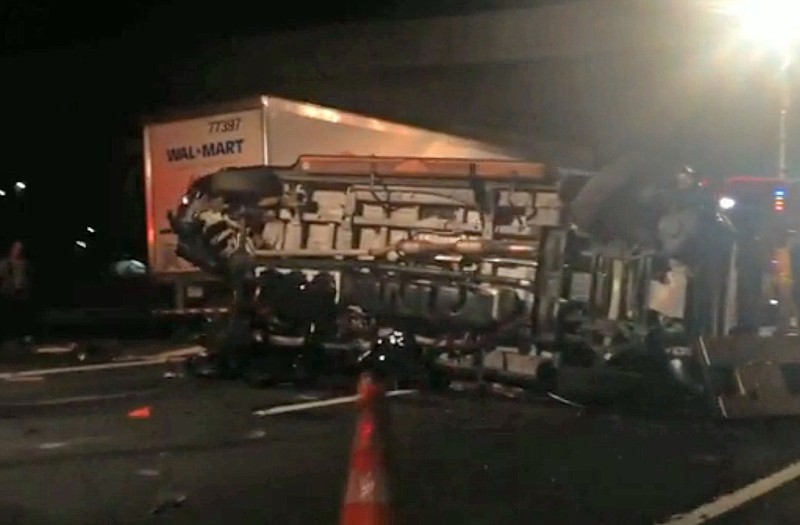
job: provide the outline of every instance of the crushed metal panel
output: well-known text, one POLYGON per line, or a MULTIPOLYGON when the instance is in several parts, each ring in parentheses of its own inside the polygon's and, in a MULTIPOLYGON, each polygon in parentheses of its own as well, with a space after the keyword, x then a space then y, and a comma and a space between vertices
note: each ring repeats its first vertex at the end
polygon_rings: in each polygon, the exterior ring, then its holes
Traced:
POLYGON ((800 415, 800 337, 792 335, 761 337, 757 335, 736 335, 699 340, 701 362, 704 366, 706 379, 715 410, 720 417, 731 419, 793 415, 800 415))
POLYGON ((658 280, 651 280, 649 292, 649 309, 653 310, 667 317, 675 319, 683 319, 686 307, 686 292, 688 284, 688 268, 677 261, 672 260, 670 264, 671 267, 667 275, 666 283, 658 280))

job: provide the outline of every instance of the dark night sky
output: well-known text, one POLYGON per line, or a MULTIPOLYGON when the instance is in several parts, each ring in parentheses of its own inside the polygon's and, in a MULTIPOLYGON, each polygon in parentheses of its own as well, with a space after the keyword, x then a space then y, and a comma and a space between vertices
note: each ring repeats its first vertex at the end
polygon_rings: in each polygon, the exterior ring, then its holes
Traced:
POLYGON ((0 189, 9 190, 20 178, 29 185, 25 197, 0 199, 0 217, 7 226, 0 231, 0 248, 13 237, 24 237, 42 275, 49 281, 70 280, 74 274, 94 275, 113 257, 127 252, 142 257, 143 228, 130 227, 138 218, 130 219, 137 210, 125 176, 124 145, 139 118, 169 99, 169 90, 160 80, 159 65, 204 46, 209 40, 286 30, 339 21, 455 14, 504 7, 517 7, 555 3, 559 0, 380 0, 322 3, 322 10, 297 1, 282 4, 227 1, 215 5, 184 1, 80 3, 33 0, 13 0, 0 3, 0 60, 4 73, 4 108, 4 160, 0 175, 0 189), (97 229, 92 252, 75 249, 74 241, 84 235, 87 224, 97 229))
POLYGON ((373 18, 406 17, 461 13, 492 8, 550 3, 554 0, 438 0, 384 0, 321 4, 328 7, 310 9, 306 3, 288 2, 278 10, 273 3, 222 2, 218 10, 181 0, 170 2, 79 3, 12 0, 0 4, 0 62, 12 81, 4 85, 6 128, 5 150, 10 153, 4 161, 5 169, 0 170, 0 187, 24 175, 30 182, 29 202, 47 202, 49 207, 70 209, 69 217, 60 217, 56 226, 66 228, 71 221, 104 220, 100 191, 112 191, 114 178, 109 172, 112 148, 118 136, 141 116, 168 99, 168 88, 159 81, 159 64, 203 46, 211 40, 243 34, 266 33, 326 23, 373 18), (58 51, 78 49, 65 58, 58 51))

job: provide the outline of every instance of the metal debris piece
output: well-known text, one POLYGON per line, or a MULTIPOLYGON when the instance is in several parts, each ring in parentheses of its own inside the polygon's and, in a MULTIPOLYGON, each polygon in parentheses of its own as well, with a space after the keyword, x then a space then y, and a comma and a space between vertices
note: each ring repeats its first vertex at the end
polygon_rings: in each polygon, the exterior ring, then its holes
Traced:
POLYGON ((170 495, 160 502, 152 509, 150 513, 154 515, 160 514, 169 509, 176 508, 180 507, 186 502, 187 498, 186 494, 180 493, 176 493, 170 495))
POLYGON ((517 387, 505 385, 498 383, 491 383, 490 388, 492 393, 511 399, 517 399, 521 398, 524 394, 524 389, 517 387))
POLYGON ((265 437, 266 436, 266 432, 262 429, 254 429, 249 432, 246 434, 247 439, 260 439, 265 437))
POLYGON ((554 400, 572 407, 583 409, 585 406, 570 400, 551 392, 546 393, 550 398, 554 400))
POLYGON ((689 457, 690 464, 699 465, 706 465, 713 466, 722 464, 725 460, 724 456, 718 454, 708 453, 703 454, 695 454, 689 457))
POLYGON ((300 393, 295 396, 297 400, 310 401, 317 400, 321 399, 320 395, 314 394, 308 394, 300 393))

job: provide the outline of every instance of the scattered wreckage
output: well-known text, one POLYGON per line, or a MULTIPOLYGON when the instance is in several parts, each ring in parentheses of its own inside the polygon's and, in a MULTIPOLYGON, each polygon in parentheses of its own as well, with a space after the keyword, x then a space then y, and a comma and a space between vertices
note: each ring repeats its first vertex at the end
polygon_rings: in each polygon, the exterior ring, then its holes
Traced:
POLYGON ((402 381, 423 377, 436 386, 461 374, 486 379, 534 383, 567 398, 587 400, 631 398, 674 404, 699 404, 726 418, 798 411, 784 366, 797 352, 797 340, 781 333, 766 338, 754 332, 736 298, 743 282, 764 272, 742 249, 745 234, 717 207, 717 194, 699 184, 691 170, 656 169, 645 158, 631 154, 590 177, 558 178, 538 163, 441 159, 303 156, 290 168, 254 167, 224 169, 196 180, 168 220, 178 239, 177 255, 232 285, 231 313, 209 335, 214 373, 246 375, 257 381, 312 381, 322 372, 370 365, 402 381))

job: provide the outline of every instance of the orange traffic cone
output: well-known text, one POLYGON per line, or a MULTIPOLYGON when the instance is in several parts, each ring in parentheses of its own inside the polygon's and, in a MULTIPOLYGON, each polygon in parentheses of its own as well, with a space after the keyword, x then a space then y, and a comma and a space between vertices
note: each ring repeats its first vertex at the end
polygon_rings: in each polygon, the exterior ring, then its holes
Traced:
POLYGON ((386 480, 386 467, 378 434, 378 420, 376 410, 384 391, 366 374, 359 381, 359 404, 361 411, 357 425, 340 523, 342 525, 386 525, 390 523, 388 484, 386 480))

